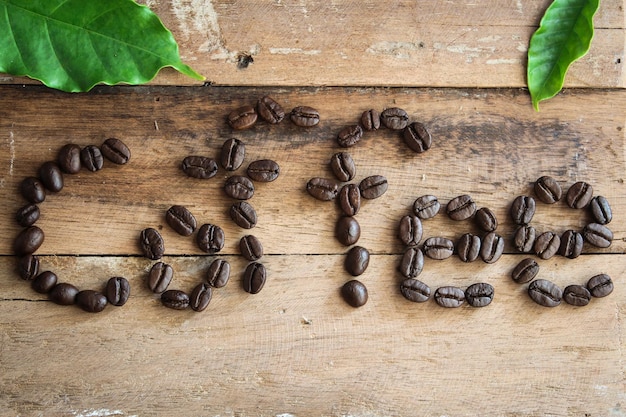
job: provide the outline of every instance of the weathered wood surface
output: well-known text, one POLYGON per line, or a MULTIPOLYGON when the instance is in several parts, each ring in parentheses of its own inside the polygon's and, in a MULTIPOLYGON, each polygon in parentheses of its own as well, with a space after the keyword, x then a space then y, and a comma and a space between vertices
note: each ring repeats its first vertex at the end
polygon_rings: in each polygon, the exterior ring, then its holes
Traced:
MULTIPOLYGON (((626 94, 619 90, 570 90, 535 114, 523 90, 338 88, 98 88, 90 94, 70 95, 36 87, 5 86, 0 89, 0 224, 4 225, 0 248, 0 365, 0 406, 7 415, 208 415, 269 416, 506 415, 517 416, 624 415, 626 384, 624 361, 626 199, 624 194, 626 94), (399 295, 397 266, 403 249, 395 236, 397 223, 417 196, 431 192, 445 202, 464 192, 495 212, 501 222, 498 231, 509 240, 514 227, 508 217, 508 205, 516 195, 532 193, 530 184, 541 175, 553 175, 566 188, 577 180, 587 181, 611 202, 615 216, 610 226, 616 237, 610 249, 585 248, 585 254, 574 261, 558 257, 541 262, 541 276, 564 286, 605 271, 615 279, 615 293, 584 308, 563 306, 553 309, 539 308, 508 275, 523 257, 507 245, 507 254, 495 264, 428 260, 421 278, 433 288, 450 284, 464 288, 477 281, 491 282, 497 295, 489 308, 445 310, 433 303, 411 304, 399 295), (11 245, 18 228, 12 220, 16 209, 24 203, 17 193, 18 183, 67 143, 98 144, 111 135, 126 141, 133 153, 130 165, 66 177, 66 188, 40 205, 46 240, 41 249, 43 267, 82 288, 100 288, 109 276, 124 275, 131 281, 133 294, 127 305, 95 315, 50 303, 15 275, 11 245), (338 150, 334 138, 341 127, 354 123, 364 109, 399 106, 432 130, 434 147, 422 155, 413 154, 388 129, 369 134, 352 150, 360 179, 377 173, 387 176, 390 186, 383 198, 367 202, 357 216, 363 230, 359 243, 373 252, 369 269, 360 278, 368 287, 371 299, 362 309, 351 309, 339 298, 339 287, 351 277, 342 269, 345 249, 332 236, 338 211, 334 204, 315 201, 303 189, 312 176, 330 176, 327 159, 338 150), (231 202, 221 190, 226 173, 204 182, 185 178, 178 165, 191 153, 216 157, 225 138, 241 138, 247 144, 247 162, 271 157, 281 165, 281 176, 273 183, 259 185, 251 202, 259 213, 259 225, 250 231, 263 241, 269 277, 264 291, 251 297, 240 288, 244 265, 237 248, 238 238, 248 233, 235 226, 225 213, 231 202), (229 286, 216 291, 207 312, 199 313, 166 310, 142 282, 152 262, 140 257, 136 238, 143 227, 160 227, 166 242, 167 260, 176 270, 172 288, 192 289, 215 256, 203 256, 191 239, 175 235, 163 221, 164 211, 173 204, 186 204, 201 222, 222 225, 228 239, 220 256, 232 262, 233 272, 229 286), (230 110, 269 93, 287 109, 306 104, 319 109, 323 122, 311 129, 298 128, 287 122, 274 127, 261 123, 249 131, 232 132, 223 119, 230 110)), ((579 228, 589 219, 582 211, 540 204, 534 223, 539 230, 579 228)), ((469 222, 454 222, 441 215, 424 223, 425 235, 457 236, 477 229, 469 222)))

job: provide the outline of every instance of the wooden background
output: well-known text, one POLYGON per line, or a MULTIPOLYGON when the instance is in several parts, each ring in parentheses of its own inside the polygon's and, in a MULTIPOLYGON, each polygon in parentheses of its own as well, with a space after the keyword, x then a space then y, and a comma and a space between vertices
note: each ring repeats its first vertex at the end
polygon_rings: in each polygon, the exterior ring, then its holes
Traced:
MULTIPOLYGON (((333 2, 251 2, 192 0, 146 2, 175 34, 183 57, 212 84, 203 86, 166 69, 147 87, 98 87, 86 94, 62 94, 22 78, 3 76, 0 91, 0 250, 0 414, 10 416, 367 416, 626 416, 625 328, 626 176, 623 2, 604 0, 595 19, 597 31, 590 53, 571 67, 564 92, 534 112, 523 84, 527 43, 549 1, 333 2), (616 291, 582 309, 564 305, 549 310, 533 303, 509 275, 522 257, 509 244, 514 227, 508 217, 508 206, 517 195, 532 193, 532 182, 542 175, 553 175, 566 188, 577 180, 587 181, 612 204, 614 241, 609 249, 586 248, 575 261, 559 257, 540 262, 541 276, 563 287, 604 271, 614 279, 616 291), (403 249, 395 234, 400 217, 408 213, 415 198, 429 192, 444 201, 465 193, 495 212, 501 223, 497 231, 507 239, 506 254, 495 264, 427 260, 421 279, 434 289, 444 284, 465 287, 480 280, 495 285, 496 297, 489 307, 446 310, 432 302, 412 304, 400 296, 398 265, 403 249), (40 205, 46 240, 40 251, 42 266, 81 288, 100 288, 110 276, 123 275, 131 281, 132 293, 127 305, 94 315, 51 303, 17 276, 11 242, 19 231, 14 212, 25 203, 17 192, 19 182, 56 154, 64 143, 97 144, 112 136, 122 139, 134 153, 128 166, 105 165, 103 171, 66 176, 66 187, 40 205), (421 155, 410 152, 393 131, 369 133, 350 151, 357 164, 357 180, 377 173, 389 178, 389 191, 379 199, 366 202, 357 217, 363 231, 359 244, 372 251, 370 266, 362 277, 371 297, 365 306, 356 310, 343 303, 338 290, 350 278, 343 268, 345 248, 332 237, 338 207, 312 199, 303 188, 310 177, 331 175, 327 160, 339 149, 333 139, 342 127, 356 122, 362 111, 396 106, 406 109, 412 120, 426 123, 433 135, 433 149, 421 155), (191 239, 178 236, 164 222, 164 212, 173 204, 185 204, 201 223, 219 224, 226 232, 226 246, 218 256, 233 264, 230 284, 216 291, 208 309, 201 313, 165 309, 143 282, 152 262, 141 257, 136 238, 144 227, 159 227, 167 243, 165 261, 173 265, 176 274, 171 287, 188 291, 200 282, 214 256, 202 255, 191 239), (273 183, 259 185, 251 202, 259 214, 259 226, 247 232, 237 227, 226 214, 231 202, 223 193, 224 171, 206 182, 186 178, 179 168, 183 157, 194 154, 216 157, 223 142, 233 136, 247 143, 246 163, 269 157, 281 165, 281 176, 273 183), (303 129, 286 122, 273 127, 262 122, 249 131, 233 132, 224 121, 229 111, 269 94, 288 110, 300 104, 318 108, 322 120, 316 128, 303 129), (236 246, 240 237, 251 232, 264 243, 268 280, 264 290, 253 296, 242 291, 241 278, 245 265, 236 246), (240 54, 250 54, 255 61, 246 68, 237 67, 240 54)), ((585 212, 540 203, 533 223, 539 231, 581 228, 590 218, 585 212)), ((477 231, 471 222, 453 222, 442 215, 424 223, 425 236, 457 237, 467 231, 477 231)))

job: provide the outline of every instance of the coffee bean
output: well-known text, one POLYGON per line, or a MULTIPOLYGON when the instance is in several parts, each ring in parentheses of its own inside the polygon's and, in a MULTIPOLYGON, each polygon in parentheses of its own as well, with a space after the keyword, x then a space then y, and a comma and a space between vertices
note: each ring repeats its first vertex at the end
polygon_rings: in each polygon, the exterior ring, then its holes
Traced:
POLYGON ((243 278, 243 287, 245 292, 252 294, 256 294, 260 292, 264 286, 266 281, 266 269, 263 264, 256 262, 251 262, 246 268, 243 278))
POLYGON ((476 223, 478 227, 482 230, 486 232, 492 232, 496 230, 498 226, 498 222, 496 217, 494 213, 488 208, 484 207, 476 211, 475 218, 476 223))
POLYGON ((104 158, 102 154, 100 148, 94 145, 89 145, 81 149, 80 155, 81 163, 83 167, 92 172, 100 171, 103 167, 104 158))
POLYGON ((440 209, 440 204, 436 196, 430 195, 423 195, 416 199, 413 205, 413 211, 421 220, 429 219, 437 215, 440 209))
POLYGON ((535 243, 536 231, 534 227, 527 225, 520 225, 516 230, 514 237, 514 245, 517 250, 521 252, 527 253, 532 251, 535 243))
POLYGON ((331 157, 330 164, 331 169, 338 180, 344 182, 351 181, 355 177, 356 173, 356 166, 350 154, 346 152, 338 152, 331 157))
POLYGON ((17 236, 14 241, 14 251, 16 255, 20 256, 34 253, 44 242, 44 234, 43 230, 36 226, 30 226, 30 227, 23 229, 17 236))
POLYGON ((57 163, 52 161, 48 161, 43 163, 39 169, 39 176, 46 189, 52 192, 58 192, 62 190, 64 185, 64 181, 62 172, 57 163))
POLYGON ((413 122, 403 129, 403 138, 406 145, 413 151, 417 153, 422 153, 430 149, 432 145, 432 138, 430 133, 422 123, 417 122, 413 122))
POLYGON ((246 235, 241 238, 239 246, 242 256, 249 261, 255 261, 260 259, 263 255, 263 247, 259 239, 252 235, 246 235))
POLYGON ((421 220, 417 216, 413 215, 406 215, 401 218, 399 226, 398 236, 404 245, 409 246, 417 246, 422 239, 423 229, 421 220))
POLYGON ((614 290, 614 285, 609 275, 603 273, 596 275, 589 279, 587 283, 587 288, 590 292, 593 297, 599 298, 604 297, 610 294, 614 290))
POLYGON ((158 294, 162 293, 166 290, 170 283, 173 277, 173 268, 168 264, 161 262, 156 262, 152 267, 148 275, 148 281, 147 279, 148 286, 153 292, 158 294))
POLYGON ((234 199, 241 200, 247 200, 253 197, 254 193, 254 186, 251 180, 244 176, 235 175, 228 178, 225 183, 224 188, 226 195, 234 199))
POLYGON ((562 256, 572 259, 577 258, 581 254, 583 247, 584 240, 582 234, 579 233, 573 230, 568 230, 561 235, 560 242, 560 247, 558 252, 562 256))
POLYGON ((19 258, 17 269, 19 274, 22 279, 27 280, 32 280, 38 275, 39 271, 40 262, 38 257, 32 254, 28 254, 19 258))
POLYGON ((534 191, 536 196, 543 202, 547 204, 552 204, 560 200, 562 196, 562 191, 561 187, 557 181, 553 178, 549 176, 542 176, 535 182, 534 187, 534 191))
POLYGON ((250 229, 256 226, 257 222, 257 214, 255 210, 248 202, 244 201, 240 201, 232 205, 229 211, 229 214, 232 220, 240 227, 246 229, 250 229))
POLYGON ((400 108, 393 107, 384 110, 381 114, 380 119, 383 125, 388 128, 394 130, 402 130, 408 125, 409 119, 408 115, 406 111, 400 108))
POLYGON ((407 278, 415 278, 419 276, 423 269, 424 263, 424 258, 423 253, 421 249, 416 247, 408 247, 405 251, 402 258, 398 268, 400 273, 407 278))
POLYGON ((341 289, 341 294, 344 300, 351 306, 357 308, 365 305, 368 299, 368 294, 367 289, 364 284, 357 280, 350 280, 343 285, 341 289))
POLYGON ((236 109, 231 112, 227 117, 227 121, 231 128, 238 130, 242 130, 250 128, 255 124, 257 119, 257 115, 256 110, 251 106, 247 105, 236 109))
POLYGON ((487 263, 494 263, 498 261, 503 253, 504 247, 504 240, 501 236, 494 232, 489 232, 483 239, 481 244, 480 255, 482 260, 487 263))
POLYGON ((218 288, 224 287, 228 283, 230 275, 230 265, 227 261, 220 259, 215 259, 211 264, 208 269, 206 277, 206 282, 213 287, 218 288))
POLYGON ((250 163, 247 169, 247 175, 253 180, 259 182, 271 182, 277 179, 280 173, 280 167, 275 161, 267 159, 259 160, 250 163))
POLYGON ((585 240, 592 245, 601 248, 606 248, 610 246, 612 242, 613 238, 613 233, 607 226, 596 223, 590 223, 584 227, 582 234, 585 240))
POLYGON ((16 216, 16 220, 18 224, 23 227, 28 227, 33 225, 39 219, 40 215, 40 210, 37 204, 29 204, 22 207, 17 211, 16 216))
POLYGON ((278 124, 283 120, 285 116, 285 112, 281 105, 274 100, 268 96, 264 96, 258 100, 257 105, 257 111, 260 116, 266 121, 271 124, 278 124))
POLYGON ((592 214, 594 218, 598 224, 605 225, 611 222, 612 218, 612 211, 608 201, 605 197, 601 196, 596 196, 591 200, 590 205, 590 209, 592 214))
POLYGON ((516 283, 521 284, 529 282, 533 280, 537 275, 539 271, 539 265, 534 259, 530 258, 526 258, 519 262, 513 270, 511 276, 516 283))
POLYGON ((163 238, 157 230, 153 228, 147 228, 142 230, 140 234, 140 245, 144 256, 149 259, 154 260, 160 259, 164 254, 165 250, 163 238))
POLYGON ((195 156, 188 156, 183 159, 181 167, 185 174, 190 177, 200 179, 209 179, 215 176, 218 171, 217 163, 211 158, 200 156, 195 156))
POLYGON ((222 167, 228 171, 234 171, 238 169, 243 163, 245 159, 245 145, 240 139, 232 138, 225 141, 222 146, 220 157, 222 167))
POLYGON ((49 298, 55 303, 61 305, 71 305, 75 303, 76 297, 79 292, 78 288, 68 283, 58 283, 50 290, 49 294, 49 298))
POLYGON ((430 287, 421 281, 413 278, 407 278, 401 283, 400 287, 400 291, 403 296, 408 300, 414 302, 421 303, 425 302, 430 298, 431 292, 430 287))
POLYGON ((369 109, 371 110, 364 111, 361 116, 361 124, 364 130, 371 131, 379 129, 380 125, 380 115, 378 111, 374 109, 369 109))
POLYGON ((458 257, 464 262, 473 262, 478 258, 480 254, 481 244, 481 240, 479 236, 468 233, 464 233, 459 239, 456 244, 456 249, 458 257))
POLYGON ((340 146, 345 148, 353 146, 360 141, 363 135, 363 128, 359 125, 352 125, 344 128, 339 132, 337 138, 337 142, 340 146))
POLYGON ((569 189, 566 196, 566 201, 569 207, 577 209, 583 208, 587 206, 590 202, 593 196, 593 188, 590 184, 580 181, 573 184, 569 189))
POLYGON ((450 308, 458 308, 464 303, 465 299, 465 294, 463 290, 457 287, 449 286, 444 286, 439 288, 435 291, 434 298, 437 304, 443 307, 450 308))
POLYGON ((38 274, 36 278, 31 281, 31 287, 37 292, 42 294, 46 294, 50 292, 57 284, 58 278, 56 274, 50 271, 45 271, 39 274, 38 274))
POLYGON ((114 163, 119 165, 123 165, 129 162, 131 155, 130 149, 127 146, 127 145, 120 140, 116 138, 108 138, 103 143, 100 148, 101 152, 105 158, 114 163))
POLYGON ((208 284, 200 283, 193 289, 190 295, 189 300, 189 304, 192 309, 197 312, 201 312, 207 308, 212 298, 212 288, 208 284))
POLYGON ((96 313, 100 312, 104 310, 107 304, 107 299, 104 295, 93 290, 84 290, 79 292, 76 296, 76 304, 86 312, 96 313))
POLYGON ((373 199, 377 198, 381 196, 386 192, 388 188, 388 184, 387 180, 384 176, 380 175, 374 175, 366 178, 361 181, 359 185, 359 188, 361 192, 361 196, 366 199, 373 199))
POLYGON ((183 310, 190 306, 190 300, 188 295, 184 292, 180 290, 167 290, 161 294, 161 301, 164 306, 170 308, 177 310, 183 310))
POLYGON ((332 200, 336 198, 338 193, 338 185, 336 181, 329 179, 316 177, 310 179, 307 184, 306 189, 309 194, 315 198, 322 201, 328 201, 332 200))
POLYGON ((179 234, 183 236, 190 236, 195 231, 197 224, 196 220, 192 213, 185 207, 181 205, 174 205, 167 210, 165 217, 166 221, 171 228, 179 234))
POLYGON ((562 290, 556 284, 544 279, 538 279, 532 282, 531 282, 528 288, 528 293, 531 299, 541 306, 548 307, 556 307, 561 303, 562 295, 562 290))
POLYGON ((339 242, 346 246, 350 246, 354 244, 359 240, 361 231, 360 226, 356 219, 351 216, 341 216, 338 220, 336 224, 335 231, 335 236, 339 242))
POLYGON ((441 260, 449 258, 454 252, 454 242, 448 238, 440 237, 430 237, 424 242, 423 249, 425 255, 432 259, 441 260))
POLYGON ((34 204, 38 204, 44 201, 46 196, 46 193, 44 185, 38 178, 32 177, 26 177, 20 184, 20 191, 23 197, 29 202, 34 204))
POLYGON ((115 306, 123 306, 127 301, 130 295, 130 285, 127 279, 123 277, 113 277, 108 280, 105 291, 108 302, 115 306))
POLYGON ((297 126, 302 127, 310 127, 314 126, 318 124, 320 120, 320 116, 319 112, 315 109, 307 106, 300 106, 293 108, 290 114, 290 118, 293 123, 297 126))
POLYGON ((208 224, 204 224, 199 229, 196 237, 196 241, 199 248, 206 253, 213 254, 219 252, 223 248, 225 241, 225 235, 223 229, 216 225, 208 224))
POLYGON ((361 204, 361 194, 358 185, 354 184, 345 184, 339 193, 338 201, 341 208, 344 213, 348 216, 355 216, 359 212, 361 204))
POLYGON ((81 149, 79 145, 73 144, 65 144, 60 150, 58 154, 57 161, 60 168, 63 172, 70 174, 75 174, 79 172, 81 167, 81 160, 80 153, 81 149))
POLYGON ((476 283, 469 286, 465 291, 465 298, 469 305, 473 307, 483 307, 489 305, 492 301, 494 297, 494 287, 487 283, 476 283))
POLYGON ((567 303, 574 306, 586 306, 591 300, 591 295, 588 289, 581 285, 569 285, 563 290, 563 294, 562 299, 567 303))
POLYGON ((535 200, 531 197, 527 196, 517 196, 511 206, 510 212, 512 220, 519 225, 529 224, 535 214, 536 206, 535 200))
POLYGON ((451 219, 458 221, 465 220, 471 218, 475 214, 476 210, 476 204, 469 195, 461 195, 449 201, 446 208, 446 212, 451 219))
POLYGON ((364 273, 368 266, 369 262, 370 255, 368 250, 363 247, 359 246, 353 246, 348 252, 345 259, 345 270, 353 276, 358 276, 364 273))
POLYGON ((535 241, 534 248, 536 255, 545 260, 550 258, 555 255, 558 251, 560 247, 561 241, 559 236, 553 232, 547 231, 538 236, 535 241))

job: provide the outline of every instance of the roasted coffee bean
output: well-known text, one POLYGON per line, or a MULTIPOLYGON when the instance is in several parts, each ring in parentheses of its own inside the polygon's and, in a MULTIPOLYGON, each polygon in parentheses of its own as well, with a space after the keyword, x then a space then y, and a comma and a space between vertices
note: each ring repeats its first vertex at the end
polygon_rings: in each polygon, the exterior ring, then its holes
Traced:
POLYGON ((475 214, 476 210, 476 204, 469 195, 461 195, 449 201, 446 208, 446 212, 451 219, 458 221, 465 220, 471 218, 475 214))
POLYGON ((107 298, 102 294, 96 291, 92 290, 84 290, 79 292, 76 296, 76 304, 86 312, 96 313, 100 312, 104 310, 107 304, 107 298))
POLYGON ((593 196, 593 188, 590 184, 580 181, 573 184, 569 189, 566 195, 566 201, 569 207, 577 209, 584 208, 590 203, 593 196))
POLYGON ((190 303, 189 296, 184 292, 180 290, 167 290, 161 294, 161 301, 164 306, 170 308, 177 310, 183 310, 189 307, 190 303))
POLYGON ((103 143, 100 148, 101 152, 105 158, 114 163, 119 165, 123 165, 129 162, 131 155, 130 150, 125 143, 120 140, 116 138, 108 138, 103 143))
POLYGON ((587 288, 590 292, 593 297, 599 298, 604 297, 610 294, 614 290, 614 285, 609 275, 603 273, 596 275, 589 279, 587 283, 587 288))
POLYGON ((238 169, 243 163, 245 159, 245 145, 240 139, 232 138, 225 141, 222 146, 220 157, 222 167, 228 171, 234 171, 238 169))
POLYGON ((200 179, 209 179, 215 176, 218 171, 217 163, 211 158, 200 156, 195 156, 188 156, 183 159, 181 167, 185 174, 190 177, 200 179))
POLYGON ((579 233, 573 230, 568 230, 561 235, 560 242, 560 247, 558 252, 562 256, 572 259, 577 258, 581 253, 583 248, 584 240, 582 234, 579 233))
POLYGON ((489 232, 483 239, 481 244, 480 255, 482 260, 487 263, 494 263, 498 261, 503 253, 504 247, 504 240, 501 236, 494 232, 489 232))
POLYGON ((343 285, 341 289, 341 294, 344 300, 351 306, 357 308, 365 305, 368 299, 368 294, 366 286, 358 280, 350 280, 343 285))
POLYGON ((532 282, 531 282, 528 288, 528 293, 531 299, 541 306, 550 307, 556 307, 561 303, 562 297, 562 289, 550 281, 543 279, 538 279, 532 282))
POLYGON ((458 308, 464 303, 465 299, 465 294, 463 290, 457 287, 451 286, 445 286, 439 288, 435 291, 434 298, 437 304, 443 307, 450 308, 458 308))
POLYGON ((465 298, 468 304, 473 307, 483 307, 489 305, 492 301, 494 297, 494 287, 487 283, 476 283, 469 286, 465 291, 465 298))
POLYGON ((511 218, 516 224, 521 225, 529 224, 533 217, 535 213, 536 208, 536 204, 535 200, 531 197, 527 196, 518 196, 513 202, 510 209, 511 218))
POLYGON ((345 184, 339 193, 338 201, 341 208, 344 213, 348 216, 355 216, 359 212, 361 204, 361 194, 358 185, 354 184, 345 184))
POLYGON ((277 179, 280 173, 280 167, 275 161, 267 159, 259 160, 250 163, 246 171, 248 176, 253 180, 259 182, 271 182, 277 179))
POLYGON ((231 112, 227 117, 227 122, 233 129, 238 130, 242 130, 250 128, 256 123, 257 119, 257 115, 256 110, 251 106, 247 105, 236 109, 231 112))
POLYGON ((354 244, 359 240, 361 231, 360 226, 358 222, 354 217, 350 216, 343 216, 338 219, 336 224, 335 231, 335 236, 339 242, 346 246, 350 246, 354 244))
POLYGON ((38 204, 44 201, 46 196, 46 193, 44 185, 38 178, 32 177, 26 177, 20 184, 20 191, 23 197, 29 202, 34 204, 38 204))
POLYGON ((60 168, 63 172, 70 174, 75 174, 79 172, 81 167, 81 160, 80 153, 81 149, 79 145, 73 144, 65 144, 60 150, 58 154, 57 161, 60 168))
POLYGON ((555 232, 547 231, 538 236, 535 241, 534 248, 536 255, 545 260, 550 258, 555 255, 558 251, 561 243, 560 238, 555 232))
POLYGON ((421 240, 423 231, 422 223, 418 216, 412 215, 406 215, 401 218, 399 226, 398 236, 404 245, 408 246, 417 246, 421 240))
POLYGON ((154 260, 158 260, 163 256, 165 251, 164 242, 163 238, 157 230, 153 228, 147 228, 142 230, 140 234, 140 245, 144 256, 149 259, 154 260))
POLYGON ((536 196, 543 202, 547 204, 552 204, 560 200, 562 196, 562 191, 561 187, 557 181, 553 178, 549 176, 542 176, 535 182, 534 187, 534 191, 536 196))
POLYGON ((568 285, 563 291, 562 299, 567 303, 574 306, 586 306, 591 300, 591 295, 588 289, 581 285, 568 285))
POLYGON ((232 205, 229 210, 229 214, 232 220, 240 227, 246 229, 250 229, 256 226, 257 222, 257 214, 255 210, 248 202, 244 201, 240 201, 232 205))
POLYGON ((351 181, 355 177, 356 173, 356 166, 350 154, 346 152, 338 152, 331 157, 330 164, 331 169, 338 180, 344 182, 351 181))
POLYGON ((17 269, 19 274, 22 279, 27 280, 33 280, 39 273, 39 269, 40 263, 38 257, 32 254, 28 254, 19 258, 18 265, 17 269))
POLYGON ((584 227, 583 232, 583 236, 586 241, 592 245, 601 248, 606 248, 610 246, 612 242, 613 238, 613 234, 611 230, 607 227, 603 225, 596 223, 590 223, 584 227))
POLYGON ((404 277, 409 278, 415 278, 420 275, 423 269, 424 263, 424 258, 423 253, 421 249, 416 247, 410 247, 405 250, 402 258, 398 268, 400 272, 404 277))
POLYGON ((266 269, 263 264, 256 262, 251 262, 246 268, 243 278, 243 287, 245 292, 252 294, 256 294, 260 292, 264 286, 266 281, 266 269))
POLYGON ((196 241, 199 248, 206 253, 213 254, 219 252, 223 248, 225 241, 225 235, 223 229, 216 225, 210 224, 204 224, 199 229, 196 237, 196 241))
POLYGON ((342 147, 351 147, 355 145, 360 141, 363 135, 363 128, 359 125, 352 125, 344 128, 338 133, 337 139, 337 143, 342 147))
POLYGON ((454 252, 454 242, 448 238, 440 237, 430 237, 424 242, 423 249, 425 255, 432 259, 441 260, 449 258, 454 252))
POLYGON ((408 300, 414 302, 421 303, 425 302, 430 298, 431 292, 430 287, 421 281, 413 278, 407 278, 401 283, 400 287, 400 291, 403 296, 408 300))
POLYGON ((602 196, 596 196, 591 200, 590 205, 590 209, 592 214, 594 218, 598 224, 605 225, 611 222, 612 218, 612 211, 607 199, 602 196))
POLYGON ((285 112, 281 105, 274 100, 268 96, 264 96, 258 100, 257 105, 257 111, 261 118, 271 124, 278 124, 283 120, 285 116, 285 112))
POLYGON ((168 264, 161 262, 156 262, 152 267, 148 275, 148 281, 147 279, 148 286, 153 292, 158 294, 162 293, 166 290, 170 283, 173 277, 173 268, 168 264))
POLYGON ((109 303, 115 306, 123 306, 127 301, 130 295, 130 285, 127 279, 123 277, 112 277, 107 281, 106 290, 105 288, 106 297, 109 303))
POLYGON ((315 198, 322 201, 328 201, 332 200, 336 198, 339 191, 337 182, 331 179, 328 179, 316 177, 310 179, 306 185, 306 189, 309 194, 315 198))
POLYGON ((228 283, 230 275, 230 265, 227 261, 220 259, 215 259, 211 264, 208 269, 206 277, 206 282, 213 287, 218 288, 224 287, 228 283))
POLYGON ((413 205, 413 211, 421 220, 429 219, 437 215, 440 209, 440 204, 436 196, 430 195, 423 195, 416 199, 413 205))
POLYGON ((64 181, 62 172, 57 163, 52 161, 48 161, 43 163, 39 169, 39 176, 46 189, 52 192, 58 192, 62 190, 64 185, 64 181))
POLYGON ((320 116, 319 112, 315 109, 307 106, 299 106, 292 109, 290 115, 290 119, 296 126, 303 127, 310 127, 314 126, 318 124, 320 120, 320 116))
POLYGON ((361 116, 361 124, 364 130, 371 131, 379 129, 380 125, 380 115, 378 111, 374 109, 369 109, 371 110, 364 111, 361 116))
POLYGON ((195 230, 197 226, 197 221, 191 212, 185 207, 181 205, 174 205, 167 210, 165 217, 166 221, 171 228, 179 234, 183 236, 190 236, 195 230))
POLYGON ((197 312, 201 312, 207 308, 212 298, 212 287, 204 283, 200 283, 193 289, 190 295, 189 300, 189 304, 192 309, 197 312))
POLYGON ((516 249, 521 252, 527 253, 532 251, 535 243, 536 231, 534 227, 527 225, 522 225, 517 228, 515 233, 513 242, 516 249))
POLYGON ((417 153, 422 153, 430 149, 432 145, 432 138, 430 133, 422 123, 414 122, 404 128, 403 133, 403 138, 406 145, 413 151, 417 153))
POLYGON ((407 112, 401 108, 393 107, 384 110, 381 114, 380 119, 383 125, 388 128, 394 130, 402 130, 407 126, 409 122, 409 118, 407 112))
POLYGON ((458 257, 464 262, 472 262, 479 258, 481 246, 481 240, 479 236, 470 233, 466 233, 460 237, 456 244, 456 249, 458 257))
POLYGON ((23 227, 27 227, 31 226, 36 223, 40 216, 40 210, 37 204, 29 204, 22 207, 17 211, 16 216, 16 220, 18 224, 23 227))
POLYGON ((242 256, 249 261, 256 261, 260 259, 263 255, 263 247, 259 239, 252 235, 246 235, 241 238, 239 246, 242 256))
POLYGON ((39 274, 38 274, 36 278, 31 281, 31 287, 37 292, 42 294, 46 294, 50 292, 57 284, 58 278, 56 274, 50 271, 45 271, 39 274))
POLYGON ((34 253, 44 242, 44 234, 43 230, 36 226, 30 226, 30 227, 23 229, 17 236, 14 241, 14 251, 16 255, 20 256, 34 253))
POLYGON ((89 171, 94 172, 101 170, 103 166, 104 159, 102 154, 100 148, 94 145, 89 145, 81 149, 80 153, 81 165, 89 171))
POLYGON ((498 226, 498 222, 496 217, 492 210, 488 208, 484 207, 476 211, 475 218, 476 223, 478 227, 482 230, 486 232, 492 232, 496 230, 498 226))
POLYGON ((513 280, 517 283, 521 284, 529 282, 533 280, 537 275, 539 271, 539 265, 534 259, 530 258, 526 258, 519 262, 513 270, 511 276, 513 280))
POLYGON ((358 276, 364 273, 367 268, 369 264, 369 260, 370 256, 369 251, 363 247, 359 246, 353 246, 348 252, 345 259, 345 270, 353 276, 358 276))
POLYGON ((49 298, 55 303, 61 305, 71 305, 75 303, 76 297, 79 292, 78 288, 68 283, 58 283, 49 291, 49 298))
POLYGON ((228 178, 225 183, 224 188, 226 195, 234 199, 241 200, 247 200, 253 197, 254 193, 254 186, 251 180, 247 177, 238 175, 235 175, 228 178))
POLYGON ((361 196, 366 199, 375 199, 381 196, 386 192, 388 188, 388 184, 387 180, 384 176, 380 175, 374 175, 366 178, 361 181, 359 185, 359 188, 361 192, 361 196))

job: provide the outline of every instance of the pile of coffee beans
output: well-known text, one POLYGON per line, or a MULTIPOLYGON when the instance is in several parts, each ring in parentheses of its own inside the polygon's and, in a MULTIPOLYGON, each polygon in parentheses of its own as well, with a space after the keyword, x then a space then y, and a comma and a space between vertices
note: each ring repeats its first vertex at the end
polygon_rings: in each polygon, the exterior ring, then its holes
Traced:
MULTIPOLYGON (((230 127, 235 130, 239 130, 250 129, 256 124, 259 117, 270 124, 277 124, 282 122, 285 118, 286 114, 282 106, 269 96, 263 96, 257 101, 256 106, 246 105, 238 108, 230 112, 227 117, 227 122, 230 127)), ((306 106, 296 106, 288 115, 292 123, 300 127, 311 127, 317 125, 320 120, 320 114, 316 109, 306 106)))
POLYGON ((83 168, 92 172, 100 171, 104 166, 105 159, 117 165, 123 165, 129 162, 131 155, 129 148, 118 138, 108 138, 101 146, 89 145, 82 148, 78 145, 70 143, 61 148, 56 161, 47 161, 40 166, 37 176, 26 177, 20 184, 20 192, 28 203, 17 210, 16 221, 23 229, 16 237, 13 245, 14 253, 19 257, 17 270, 22 279, 30 281, 33 289, 39 293, 47 294, 52 301, 60 305, 77 305, 86 311, 94 313, 103 311, 108 303, 117 306, 125 305, 130 293, 130 284, 126 278, 119 276, 110 278, 102 291, 90 290, 80 290, 72 284, 58 281, 58 277, 54 272, 47 270, 41 271, 40 258, 34 254, 44 242, 44 231, 35 224, 40 216, 40 204, 44 202, 47 196, 58 193, 64 188, 64 174, 77 175, 83 168))

